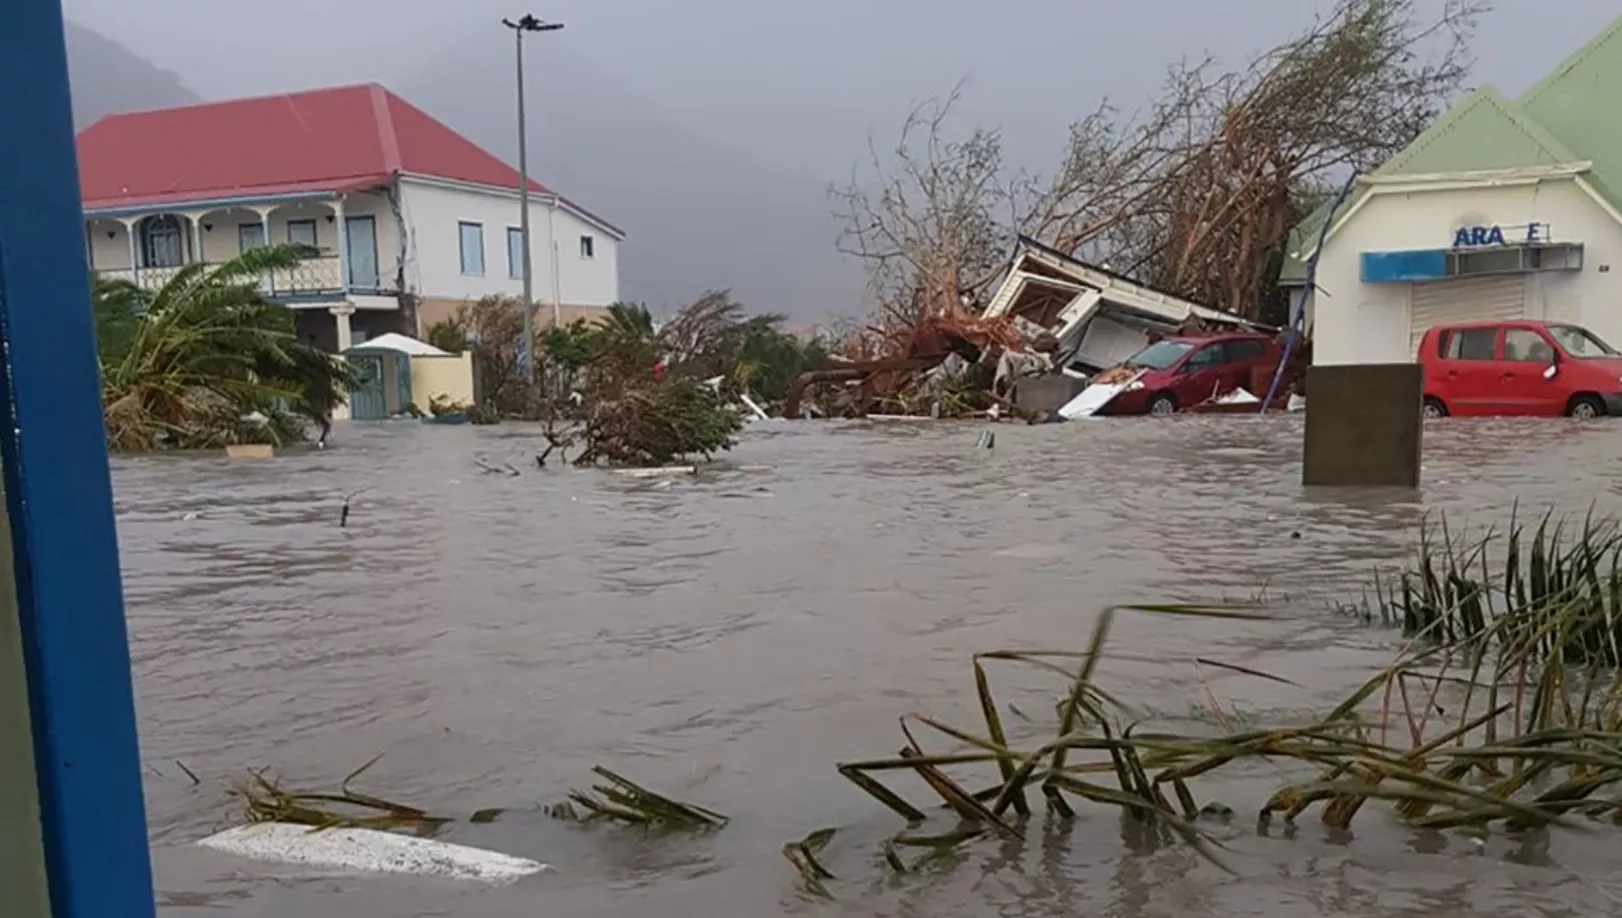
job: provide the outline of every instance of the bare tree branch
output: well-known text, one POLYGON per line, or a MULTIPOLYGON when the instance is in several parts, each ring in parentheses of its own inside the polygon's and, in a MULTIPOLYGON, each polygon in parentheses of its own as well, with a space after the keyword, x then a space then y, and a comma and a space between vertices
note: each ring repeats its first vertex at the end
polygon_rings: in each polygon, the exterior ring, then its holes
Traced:
POLYGON ((1291 231, 1350 170, 1369 171, 1407 146, 1455 97, 1470 73, 1470 41, 1489 0, 1448 0, 1436 19, 1420 20, 1414 0, 1341 0, 1334 10, 1291 39, 1235 70, 1222 70, 1210 58, 1172 66, 1157 98, 1129 117, 1107 102, 1073 123, 1058 171, 1046 178, 1006 170, 997 131, 978 127, 959 140, 949 139, 949 115, 962 89, 913 109, 890 156, 871 155, 872 177, 835 191, 836 213, 845 223, 840 249, 867 261, 876 304, 875 329, 917 323, 921 316, 980 306, 1006 265, 1017 229, 1064 251, 1128 267, 1144 281, 1187 298, 1255 318, 1274 318, 1282 302, 1273 282, 1291 231))

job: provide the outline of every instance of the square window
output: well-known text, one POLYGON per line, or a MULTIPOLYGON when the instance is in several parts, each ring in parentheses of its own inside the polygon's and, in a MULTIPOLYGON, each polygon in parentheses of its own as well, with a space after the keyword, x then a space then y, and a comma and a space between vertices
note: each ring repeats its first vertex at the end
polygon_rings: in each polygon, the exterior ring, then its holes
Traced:
POLYGON ((312 219, 288 220, 287 229, 287 243, 312 247, 318 247, 317 222, 312 219))
POLYGON ((245 252, 251 249, 266 245, 265 228, 264 223, 245 223, 238 225, 239 247, 239 252, 245 252))

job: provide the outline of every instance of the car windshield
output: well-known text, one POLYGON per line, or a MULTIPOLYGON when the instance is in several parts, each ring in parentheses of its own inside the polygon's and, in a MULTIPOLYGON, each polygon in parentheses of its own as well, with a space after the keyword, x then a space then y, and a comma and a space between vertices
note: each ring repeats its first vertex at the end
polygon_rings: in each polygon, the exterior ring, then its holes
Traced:
POLYGON ((1145 348, 1125 362, 1128 367, 1157 370, 1169 368, 1191 350, 1194 345, 1185 341, 1163 340, 1145 348))
POLYGON ((1548 326, 1548 332, 1566 353, 1574 358, 1583 359, 1619 356, 1618 351, 1589 331, 1578 326, 1568 325, 1548 326))

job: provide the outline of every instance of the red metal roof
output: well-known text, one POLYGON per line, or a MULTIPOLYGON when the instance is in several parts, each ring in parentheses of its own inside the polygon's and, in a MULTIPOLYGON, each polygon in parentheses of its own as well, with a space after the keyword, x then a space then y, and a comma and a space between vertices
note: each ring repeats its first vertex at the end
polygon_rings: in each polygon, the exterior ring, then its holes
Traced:
MULTIPOLYGON (((384 184, 403 173, 513 189, 519 188, 518 171, 380 85, 367 84, 108 116, 79 132, 77 143, 82 202, 86 210, 311 192, 341 192, 384 184)), ((550 194, 541 184, 530 180, 531 191, 550 194)))

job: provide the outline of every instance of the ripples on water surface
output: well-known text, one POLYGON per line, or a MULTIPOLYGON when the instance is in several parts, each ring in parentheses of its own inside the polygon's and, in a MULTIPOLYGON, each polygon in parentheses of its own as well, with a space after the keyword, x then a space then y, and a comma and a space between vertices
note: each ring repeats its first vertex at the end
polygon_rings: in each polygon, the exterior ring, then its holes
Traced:
MULTIPOLYGON (((983 843, 937 875, 885 880, 872 855, 896 821, 834 772, 834 762, 894 752, 897 715, 918 709, 974 724, 970 653, 1005 646, 1081 647, 1101 607, 1128 600, 1287 597, 1286 620, 1263 625, 1122 618, 1111 647, 1164 664, 1114 662, 1106 675, 1119 692, 1159 711, 1184 715, 1203 698, 1195 654, 1268 670, 1313 686, 1310 694, 1206 672, 1212 690, 1256 720, 1287 721, 1338 697, 1392 650, 1392 636, 1326 615, 1324 603, 1358 588, 1372 566, 1400 559, 1427 509, 1481 524, 1506 519, 1511 506, 1617 509, 1617 424, 1441 422, 1427 430, 1424 494, 1306 493, 1299 486, 1299 420, 1227 417, 1000 427, 994 451, 975 450, 976 425, 775 423, 754 426, 728 460, 771 467, 655 483, 584 471, 532 472, 532 431, 402 424, 340 428, 334 448, 258 463, 176 458, 119 460, 115 477, 156 868, 165 916, 218 912, 234 916, 611 916, 657 908, 664 917, 800 913, 859 916, 1341 916, 1586 915, 1622 910, 1606 886, 1622 839, 1470 842, 1407 832, 1370 810, 1347 838, 1305 820, 1293 839, 1232 828, 1229 877, 1182 848, 1145 845, 1108 812, 1087 808, 1072 832, 1047 834, 1035 823, 1023 847, 983 843), (547 860, 559 871, 494 890, 414 879, 313 878, 201 853, 186 845, 231 818, 220 785, 252 766, 271 766, 294 780, 328 784, 381 751, 366 788, 452 814, 501 805, 519 809, 495 824, 455 827, 448 838, 547 860), (732 826, 710 838, 664 841, 549 822, 535 808, 585 780, 596 762, 733 816, 732 826), (847 827, 831 848, 837 902, 817 905, 798 898, 780 844, 832 824, 847 827), (526 469, 516 479, 479 473, 476 452, 526 469), (360 489, 347 529, 337 525, 342 496, 360 489), (194 790, 170 763, 179 759, 207 780, 194 790)), ((1054 686, 1016 672, 994 674, 1001 698, 1037 712, 1054 686)), ((1265 772, 1258 783, 1215 788, 1239 812, 1254 811, 1270 788, 1265 772)))

